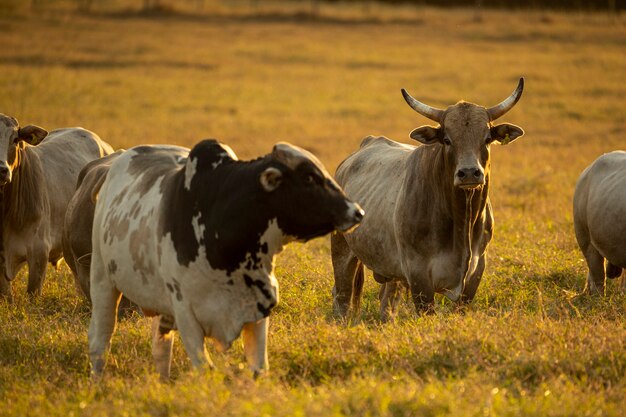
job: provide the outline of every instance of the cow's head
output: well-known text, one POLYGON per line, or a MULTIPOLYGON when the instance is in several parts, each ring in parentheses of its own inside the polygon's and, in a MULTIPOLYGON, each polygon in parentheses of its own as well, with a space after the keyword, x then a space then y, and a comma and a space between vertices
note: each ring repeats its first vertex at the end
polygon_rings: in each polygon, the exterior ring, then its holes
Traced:
POLYGON ((424 126, 417 128, 410 133, 410 137, 426 145, 438 144, 443 145, 447 164, 451 167, 454 177, 454 186, 466 189, 471 189, 479 187, 485 184, 485 178, 489 168, 490 144, 496 142, 502 144, 508 144, 524 134, 523 130, 518 126, 506 123, 498 124, 492 123, 509 111, 521 97, 524 85, 524 79, 520 78, 517 88, 510 96, 499 104, 488 109, 482 106, 462 101, 443 110, 435 108, 420 102, 412 97, 406 90, 402 89, 402 94, 409 105, 418 113, 438 123, 440 126, 424 126))
POLYGON ((12 172, 16 167, 19 162, 16 156, 17 152, 17 146, 21 140, 31 145, 37 145, 47 136, 48 132, 43 128, 33 125, 28 125, 20 128, 16 119, 10 116, 0 114, 0 186, 4 185, 10 182, 12 178, 12 172))
POLYGON ((309 152, 296 146, 283 142, 275 145, 270 156, 270 166, 264 169, 259 178, 261 186, 266 193, 272 194, 271 203, 278 214, 278 224, 284 233, 299 240, 306 240, 332 232, 333 230, 348 231, 362 221, 363 211, 359 205, 349 200, 343 191, 316 157, 309 152))

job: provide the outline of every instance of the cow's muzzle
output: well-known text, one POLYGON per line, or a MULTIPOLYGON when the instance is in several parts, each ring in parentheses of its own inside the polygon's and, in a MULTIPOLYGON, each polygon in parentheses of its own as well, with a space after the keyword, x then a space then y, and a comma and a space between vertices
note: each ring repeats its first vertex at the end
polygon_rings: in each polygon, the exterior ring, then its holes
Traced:
POLYGON ((336 229, 340 231, 345 233, 351 231, 355 227, 362 221, 364 214, 363 209, 356 203, 348 202, 348 208, 336 226, 336 229))
POLYGON ((462 168, 457 171, 455 175, 454 182, 454 186, 464 189, 472 189, 477 188, 485 184, 485 179, 484 170, 480 167, 470 167, 468 168, 462 168))

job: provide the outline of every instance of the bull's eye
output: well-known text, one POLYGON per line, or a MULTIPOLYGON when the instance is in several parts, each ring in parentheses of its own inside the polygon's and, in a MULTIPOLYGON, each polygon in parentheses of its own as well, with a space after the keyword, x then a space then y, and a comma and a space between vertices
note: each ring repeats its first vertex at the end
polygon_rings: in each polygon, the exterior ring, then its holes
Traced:
POLYGON ((315 181, 315 179, 313 175, 312 174, 308 174, 305 178, 305 182, 310 185, 311 183, 312 185, 315 181))
POLYGON ((446 137, 443 140, 444 144, 449 146, 450 145, 452 144, 450 139, 446 137))

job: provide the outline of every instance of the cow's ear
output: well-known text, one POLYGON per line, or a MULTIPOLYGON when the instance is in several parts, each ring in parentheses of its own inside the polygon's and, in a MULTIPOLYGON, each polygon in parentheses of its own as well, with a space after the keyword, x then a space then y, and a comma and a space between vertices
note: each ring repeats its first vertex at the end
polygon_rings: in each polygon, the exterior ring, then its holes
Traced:
POLYGON ((424 144, 428 145, 436 143, 440 141, 442 129, 441 127, 436 127, 425 125, 427 126, 422 126, 415 129, 410 133, 410 137, 415 140, 424 144))
POLYGON ((513 124, 503 123, 491 127, 491 133, 492 141, 496 141, 503 145, 505 145, 524 135, 524 132, 522 128, 513 124))
POLYGON ((279 187, 282 181, 283 173, 278 169, 273 167, 269 167, 262 172, 260 178, 260 182, 264 190, 268 192, 272 192, 279 187))
POLYGON ((17 142, 22 140, 29 144, 34 146, 39 144, 48 134, 48 131, 38 126, 34 125, 29 125, 19 128, 18 133, 18 137, 15 142, 17 142))

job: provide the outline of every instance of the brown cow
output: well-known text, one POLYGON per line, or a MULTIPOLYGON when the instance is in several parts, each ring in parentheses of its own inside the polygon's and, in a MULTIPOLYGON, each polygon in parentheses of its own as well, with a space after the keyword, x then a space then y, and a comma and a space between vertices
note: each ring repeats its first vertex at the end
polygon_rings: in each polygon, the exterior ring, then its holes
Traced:
POLYGON ((493 219, 488 195, 490 180, 490 144, 495 143, 507 144, 524 134, 521 128, 511 124, 493 125, 494 121, 510 110, 519 99, 523 90, 523 79, 520 79, 516 90, 503 102, 489 109, 463 101, 442 110, 421 103, 402 90, 405 100, 418 113, 439 123, 438 127, 422 126, 412 131, 410 137, 425 145, 417 147, 398 143, 383 137, 368 137, 363 140, 360 149, 343 161, 337 170, 336 177, 348 196, 361 204, 366 214, 360 227, 352 234, 335 233, 330 237, 335 281, 333 292, 335 312, 342 316, 347 315, 351 302, 356 313, 363 284, 363 264, 371 269, 376 280, 385 286, 381 290, 381 319, 393 318, 400 282, 409 285, 417 312, 432 308, 435 293, 441 293, 453 300, 469 301, 473 299, 485 268, 485 252, 492 235, 493 219))
POLYGON ((2 230, 1 234, 3 262, 0 278, 0 296, 12 299, 10 283, 25 262, 29 268, 28 291, 31 295, 40 293, 48 262, 56 264, 62 256, 61 240, 64 215, 68 203, 73 194, 79 171, 87 162, 112 152, 112 148, 94 133, 81 128, 69 128, 55 130, 49 133, 41 127, 31 125, 20 127, 15 118, 0 114, 0 189, 2 193, 2 230))

